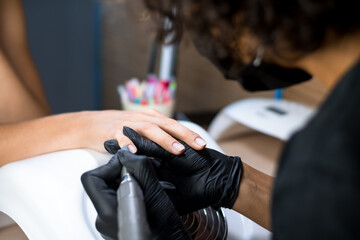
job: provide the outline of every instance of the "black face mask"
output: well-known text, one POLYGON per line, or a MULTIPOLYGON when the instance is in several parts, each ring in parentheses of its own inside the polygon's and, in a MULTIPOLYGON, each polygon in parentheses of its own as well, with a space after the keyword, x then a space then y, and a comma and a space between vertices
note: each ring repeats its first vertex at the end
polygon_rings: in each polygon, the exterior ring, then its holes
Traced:
MULTIPOLYGON (((311 75, 302 70, 298 69, 289 69, 283 68, 279 66, 271 64, 263 63, 260 66, 256 67, 252 64, 245 65, 239 72, 236 79, 246 90, 251 91, 257 91, 270 90, 288 87, 311 79, 311 75)), ((234 79, 233 77, 229 79, 234 79)))
POLYGON ((271 90, 288 87, 311 79, 312 76, 300 69, 294 69, 284 68, 277 65, 263 62, 257 67, 252 61, 250 64, 246 64, 233 57, 229 54, 229 50, 224 48, 224 46, 208 41, 199 41, 199 39, 192 39, 196 48, 200 54, 212 62, 224 76, 226 79, 237 80, 243 87, 245 89, 252 92, 256 91, 271 90))

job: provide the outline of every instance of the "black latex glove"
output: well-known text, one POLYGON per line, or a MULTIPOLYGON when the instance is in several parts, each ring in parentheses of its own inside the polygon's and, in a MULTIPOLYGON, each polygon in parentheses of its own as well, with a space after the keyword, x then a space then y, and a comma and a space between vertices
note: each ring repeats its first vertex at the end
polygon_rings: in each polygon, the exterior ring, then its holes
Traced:
MULTIPOLYGON (((147 216, 150 228, 152 232, 152 239, 190 239, 190 238, 181 221, 171 201, 162 188, 156 177, 151 160, 144 156, 134 155, 125 150, 119 150, 111 159, 109 163, 94 170, 84 173, 81 178, 83 184, 86 191, 93 203, 98 213, 96 223, 96 227, 105 239, 117 239, 117 197, 116 192, 119 186, 121 175, 121 169, 123 165, 127 167, 128 171, 132 173, 137 180, 143 190, 145 204, 147 212, 147 216)), ((112 150, 107 145, 106 149, 111 151, 119 147, 117 146, 112 150)))
POLYGON ((215 209, 219 209, 221 207, 232 208, 238 195, 242 166, 241 158, 228 156, 209 148, 198 151, 193 149, 183 142, 185 148, 185 152, 179 156, 171 154, 157 144, 149 140, 144 139, 131 128, 123 127, 124 135, 130 138, 137 148, 139 154, 150 156, 161 160, 161 165, 156 169, 159 179, 175 184, 176 190, 167 192, 180 215, 192 212, 199 209, 211 206, 215 209))
POLYGON ((105 239, 110 239, 114 240, 117 239, 118 226, 117 219, 117 190, 119 186, 121 179, 121 172, 122 164, 118 160, 116 155, 114 155, 107 164, 93 170, 87 172, 82 175, 81 178, 82 183, 88 195, 93 203, 98 215, 95 222, 96 228, 101 234, 105 239))

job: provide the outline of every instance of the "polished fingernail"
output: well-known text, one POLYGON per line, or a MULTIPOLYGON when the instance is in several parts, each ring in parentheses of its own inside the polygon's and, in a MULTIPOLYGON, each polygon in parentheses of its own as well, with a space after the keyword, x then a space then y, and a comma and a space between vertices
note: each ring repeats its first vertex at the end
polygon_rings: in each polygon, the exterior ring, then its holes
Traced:
POLYGON ((135 146, 130 144, 128 146, 130 152, 132 153, 136 153, 137 150, 135 146))
POLYGON ((172 147, 175 151, 180 152, 184 150, 185 148, 183 145, 177 142, 176 142, 172 144, 172 147))
POLYGON ((207 144, 206 143, 202 138, 198 137, 194 139, 196 140, 195 141, 198 146, 203 147, 207 144))

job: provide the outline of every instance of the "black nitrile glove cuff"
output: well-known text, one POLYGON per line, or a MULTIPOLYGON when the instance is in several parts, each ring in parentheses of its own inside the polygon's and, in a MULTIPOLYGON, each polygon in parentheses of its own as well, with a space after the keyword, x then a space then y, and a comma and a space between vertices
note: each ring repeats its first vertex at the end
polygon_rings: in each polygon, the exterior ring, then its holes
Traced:
POLYGON ((226 183, 221 202, 222 202, 221 206, 227 208, 231 209, 234 205, 238 195, 239 188, 242 170, 242 162, 240 158, 241 157, 229 157, 229 163, 231 163, 231 170, 230 170, 227 183, 226 183))
POLYGON ((236 157, 226 156, 226 158, 220 159, 211 167, 211 171, 207 180, 208 184, 213 185, 213 190, 207 191, 213 195, 208 195, 207 199, 214 199, 209 202, 212 202, 211 207, 216 210, 218 210, 222 207, 229 208, 231 209, 234 204, 238 194, 238 189, 240 182, 241 172, 242 168, 242 164, 240 158, 236 157))

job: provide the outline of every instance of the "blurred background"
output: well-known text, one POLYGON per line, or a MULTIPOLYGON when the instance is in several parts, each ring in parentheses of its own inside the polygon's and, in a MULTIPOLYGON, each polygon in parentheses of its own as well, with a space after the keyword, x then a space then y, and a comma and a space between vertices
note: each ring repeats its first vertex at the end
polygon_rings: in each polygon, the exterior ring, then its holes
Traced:
MULTIPOLYGON (((81 0, 57 0, 53 1, 39 0, 24 0, 31 50, 45 86, 46 93, 54 113, 84 110, 109 109, 120 109, 121 105, 116 90, 116 86, 133 77, 145 79, 147 75, 150 47, 154 37, 155 30, 140 0, 135 0, 128 4, 124 0, 103 1, 81 0)), ((260 96, 272 97, 273 92, 266 92, 251 94, 244 91, 237 82, 224 80, 220 73, 205 59, 199 55, 185 34, 180 45, 177 78, 178 85, 176 103, 176 111, 184 113, 195 121, 202 122, 207 122, 223 107, 239 99, 260 96)), ((302 102, 312 106, 318 104, 326 93, 323 87, 315 81, 286 90, 284 94, 285 98, 302 102)))
POLYGON ((95 41, 101 37, 98 31, 100 22, 100 16, 98 12, 100 7, 97 3, 90 0, 57 0, 53 1, 39 0, 24 0, 25 11, 28 31, 28 39, 33 57, 38 68, 44 84, 46 93, 54 113, 73 111, 85 109, 97 109, 101 107, 101 80, 98 71, 100 71, 100 44, 95 41))

